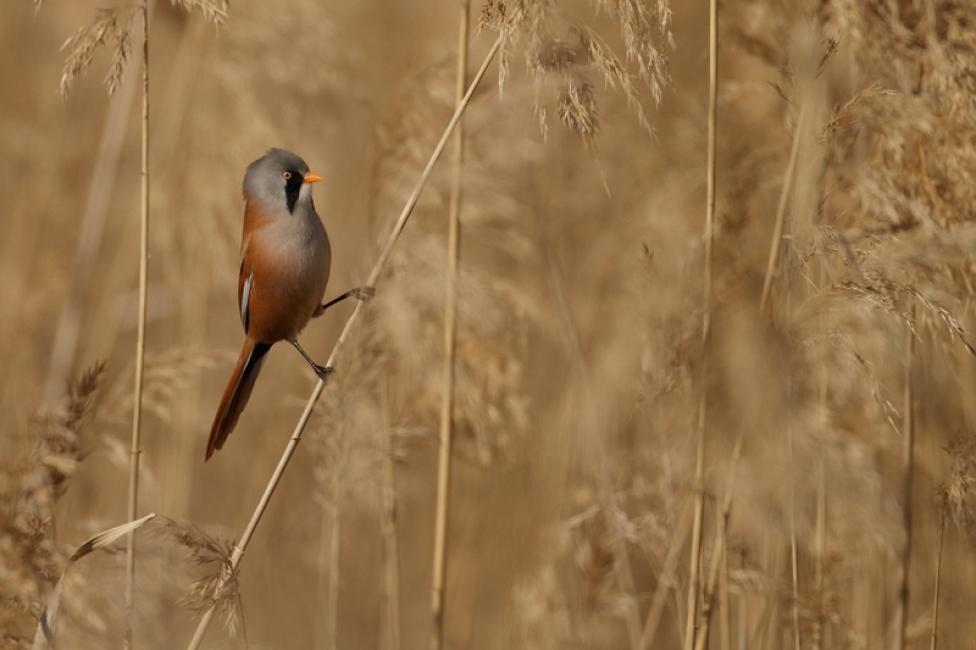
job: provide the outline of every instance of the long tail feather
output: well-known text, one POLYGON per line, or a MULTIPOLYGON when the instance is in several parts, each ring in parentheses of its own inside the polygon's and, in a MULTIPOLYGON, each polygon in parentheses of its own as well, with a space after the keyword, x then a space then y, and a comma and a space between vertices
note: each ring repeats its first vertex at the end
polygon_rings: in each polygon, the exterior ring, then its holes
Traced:
POLYGON ((248 339, 245 344, 223 395, 212 426, 204 459, 209 460, 215 450, 220 449, 235 426, 249 398, 258 375, 265 355, 271 346, 264 343, 254 342, 248 339))

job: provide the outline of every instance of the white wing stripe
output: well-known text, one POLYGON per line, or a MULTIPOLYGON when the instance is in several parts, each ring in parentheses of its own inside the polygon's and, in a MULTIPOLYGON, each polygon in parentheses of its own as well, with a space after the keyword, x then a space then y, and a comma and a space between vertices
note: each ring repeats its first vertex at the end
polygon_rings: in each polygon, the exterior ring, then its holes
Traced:
POLYGON ((242 322, 245 333, 246 334, 248 330, 249 318, 248 320, 249 313, 248 315, 249 296, 253 280, 253 270, 248 276, 244 284, 243 291, 242 290, 240 310, 242 322))

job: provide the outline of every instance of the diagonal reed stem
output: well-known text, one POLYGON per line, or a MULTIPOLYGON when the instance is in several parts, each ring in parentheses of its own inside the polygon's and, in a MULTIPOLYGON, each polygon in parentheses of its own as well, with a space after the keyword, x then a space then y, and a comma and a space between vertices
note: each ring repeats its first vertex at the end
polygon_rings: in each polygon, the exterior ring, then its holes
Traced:
MULTIPOLYGON (((375 287, 412 212, 416 205, 434 167, 492 61, 499 50, 503 38, 501 34, 495 41, 468 87, 467 91, 455 111, 415 185, 384 246, 368 278, 367 286, 375 287)), ((248 545, 300 441, 315 406, 327 383, 320 379, 316 384, 270 479, 246 527, 231 556, 231 572, 236 571, 248 545)), ((333 348, 326 365, 333 368, 357 322, 365 304, 358 300, 333 348)), ((193 650, 199 648, 215 613, 215 609, 212 605, 203 615, 187 648, 193 650)))
MULTIPOLYGON (((447 576, 447 554, 452 437, 455 375, 455 348, 457 324, 457 284, 459 261, 459 241, 464 143, 463 123, 459 123, 454 136, 452 155, 452 179, 448 219, 447 274, 445 292, 443 382, 441 407, 433 561, 432 590, 431 596, 432 618, 431 650, 439 650, 444 647, 445 602, 444 595, 447 576)), ((463 99, 467 73, 470 0, 460 0, 455 101, 458 106, 463 99)))
POLYGON ((783 184, 776 212, 774 229, 760 303, 760 313, 764 313, 767 306, 783 237, 785 215, 791 192, 797 164, 805 113, 803 103, 801 105, 792 139, 790 155, 784 175, 783 184))
MULTIPOLYGON (((143 25, 143 106, 141 140, 141 203, 139 269, 139 298, 133 398, 133 411, 128 490, 128 521, 137 520, 138 502, 139 468, 144 360, 147 305, 149 200, 149 172, 148 168, 149 134, 149 0, 143 0, 141 10, 143 25)), ((134 614, 135 568, 135 541, 134 530, 128 533, 126 549, 125 624, 123 647, 132 648, 132 625, 134 614)))
POLYGON ((679 521, 679 525, 666 556, 662 570, 657 582, 640 639, 639 646, 640 650, 647 650, 654 647, 654 642, 667 599, 668 593, 674 588, 677 592, 677 587, 673 585, 680 557, 680 553, 689 531, 690 519, 686 510, 679 521))
POLYGON ((702 539, 705 502, 704 470, 707 427, 708 384, 708 353, 711 325, 713 234, 714 228, 716 159, 718 61, 718 0, 709 0, 709 95, 706 184, 706 217, 704 231, 704 259, 702 335, 702 360, 700 393, 698 414, 695 474, 695 499, 690 558, 690 568, 687 599, 687 616, 684 640, 684 650, 691 650, 695 647, 699 610, 699 591, 702 539))

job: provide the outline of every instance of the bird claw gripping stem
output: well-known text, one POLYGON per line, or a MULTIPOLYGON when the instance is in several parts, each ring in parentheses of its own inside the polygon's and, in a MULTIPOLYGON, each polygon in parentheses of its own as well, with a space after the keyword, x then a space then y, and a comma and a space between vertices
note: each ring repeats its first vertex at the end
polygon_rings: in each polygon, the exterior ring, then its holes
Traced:
POLYGON ((363 287, 358 287, 350 291, 350 296, 362 302, 367 302, 376 295, 376 288, 372 286, 361 286, 363 287))
POLYGON ((318 378, 323 381, 326 381, 327 377, 335 371, 331 366, 322 366, 314 363, 313 369, 318 378))

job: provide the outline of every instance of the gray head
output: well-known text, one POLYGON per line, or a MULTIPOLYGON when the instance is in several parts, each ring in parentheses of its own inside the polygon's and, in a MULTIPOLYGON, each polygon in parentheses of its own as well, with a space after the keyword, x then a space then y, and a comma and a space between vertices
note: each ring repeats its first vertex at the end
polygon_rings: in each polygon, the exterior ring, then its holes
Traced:
POLYGON ((247 200, 258 201, 265 210, 272 213, 294 213, 296 205, 311 205, 311 183, 321 180, 319 176, 310 172, 307 163, 297 155, 284 149, 272 148, 266 154, 249 165, 246 172, 243 185, 244 195, 247 200))

